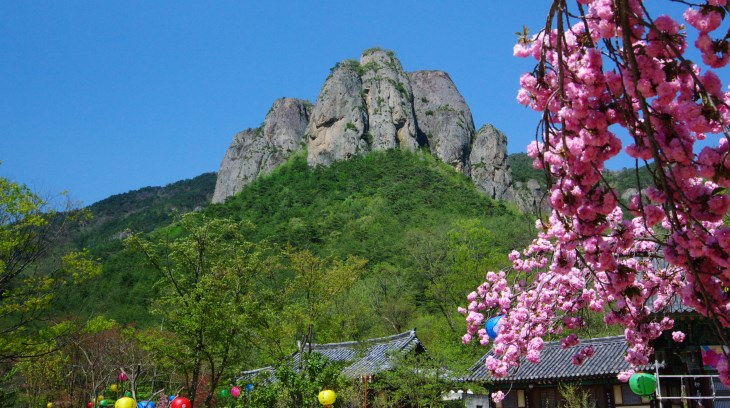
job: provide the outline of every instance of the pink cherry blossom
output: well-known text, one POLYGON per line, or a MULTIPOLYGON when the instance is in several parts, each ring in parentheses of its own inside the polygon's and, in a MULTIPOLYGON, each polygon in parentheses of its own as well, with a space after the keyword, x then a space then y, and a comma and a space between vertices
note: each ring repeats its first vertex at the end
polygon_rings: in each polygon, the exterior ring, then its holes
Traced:
POLYGON ((496 405, 500 403, 504 400, 505 396, 505 395, 502 391, 498 391, 491 394, 492 399, 496 405))
MULTIPOLYGON (((487 316, 503 315, 491 355, 485 365, 498 378, 519 365, 521 356, 533 363, 539 362, 543 336, 558 336, 564 349, 581 343, 577 335, 570 331, 583 326, 583 311, 604 312, 604 323, 623 327, 628 347, 625 359, 634 366, 646 365, 654 351, 651 342, 675 326, 671 319, 658 317, 675 298, 709 318, 719 328, 730 328, 730 247, 730 227, 723 223, 730 209, 730 93, 715 70, 730 63, 729 41, 715 33, 727 33, 723 15, 715 8, 726 6, 727 0, 711 0, 689 5, 683 16, 690 28, 686 31, 671 15, 651 16, 645 11, 642 0, 579 0, 586 18, 559 33, 556 21, 571 20, 582 11, 577 7, 567 10, 557 6, 551 27, 515 45, 514 55, 537 60, 537 68, 521 76, 518 102, 539 112, 543 120, 539 137, 526 148, 535 168, 546 172, 550 183, 546 198, 553 211, 536 223, 537 235, 527 248, 509 253, 512 271, 488 272, 485 281, 468 298, 468 307, 458 310, 467 317, 466 343, 477 337, 481 345, 491 343, 482 326, 487 316), (626 202, 605 180, 606 163, 619 154, 652 163, 652 181, 626 202), (702 57, 705 67, 688 59, 684 54, 692 43, 702 57), (623 147, 616 128, 624 128, 630 139, 623 147)), ((723 382, 730 385, 730 365, 724 355, 713 359, 723 382)), ((593 355, 593 347, 583 346, 570 360, 580 365, 593 355)), ((676 330, 671 337, 679 343, 686 336, 676 330)), ((633 370, 618 375, 626 382, 633 370)))

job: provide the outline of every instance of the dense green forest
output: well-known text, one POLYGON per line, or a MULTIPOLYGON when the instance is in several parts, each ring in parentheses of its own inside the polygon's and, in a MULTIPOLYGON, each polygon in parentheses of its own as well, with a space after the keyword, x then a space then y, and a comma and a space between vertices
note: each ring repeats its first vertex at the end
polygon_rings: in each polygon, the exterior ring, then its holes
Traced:
POLYGON ((192 179, 179 181, 163 187, 147 187, 137 190, 112 196, 86 207, 91 215, 90 219, 72 232, 71 239, 75 247, 89 249, 93 257, 102 263, 103 275, 84 285, 66 289, 59 296, 58 312, 86 316, 103 315, 124 323, 132 323, 144 325, 151 323, 148 308, 156 293, 154 286, 159 277, 142 266, 139 256, 123 252, 123 239, 131 232, 148 233, 172 223, 178 215, 206 207, 210 202, 216 182, 216 173, 206 173, 192 179))
MULTIPOLYGON (((328 167, 309 168, 303 155, 296 155, 268 176, 262 177, 222 204, 209 205, 216 177, 210 173, 162 187, 151 187, 110 197, 87 207, 95 217, 73 235, 76 246, 88 248, 102 262, 103 272, 101 276, 61 297, 60 311, 88 316, 103 315, 122 323, 146 327, 157 322, 148 311, 159 293, 159 274, 145 265, 140 255, 123 249, 123 240, 130 233, 153 233, 170 224, 182 213, 201 210, 207 217, 249 221, 254 226, 247 232, 251 241, 309 250, 317 256, 339 259, 356 256, 367 261, 366 271, 339 305, 340 311, 358 311, 357 324, 343 330, 341 320, 337 330, 322 322, 316 341, 339 341, 391 334, 416 327, 426 342, 448 349, 448 342, 458 340, 463 324, 455 310, 479 281, 487 268, 499 268, 507 265, 506 255, 511 249, 523 247, 534 234, 532 216, 519 214, 510 204, 490 200, 476 189, 470 180, 426 153, 410 153, 393 150, 335 163, 328 167)), ((543 173, 532 168, 530 159, 523 152, 509 157, 515 181, 544 180, 543 173)), ((633 170, 609 172, 612 181, 622 190, 632 185, 633 170)), ((351 318, 334 314, 333 321, 351 318)))
MULTIPOLYGON (((37 386, 37 392, 24 391, 20 399, 32 405, 43 398, 82 399, 108 393, 109 377, 121 367, 147 367, 139 373, 147 385, 139 389, 150 394, 158 381, 165 381, 209 402, 218 388, 227 386, 240 371, 278 362, 295 350, 297 342, 330 342, 368 339, 416 329, 428 352, 429 363, 435 371, 445 367, 456 375, 477 361, 485 349, 461 344, 465 320, 455 309, 466 304, 466 295, 483 280, 485 271, 509 267, 507 252, 524 246, 534 235, 534 215, 522 214, 510 204, 489 199, 464 176, 425 152, 388 150, 322 167, 308 167, 304 154, 298 154, 266 176, 260 178, 222 204, 210 205, 216 175, 207 174, 161 187, 150 187, 110 197, 58 220, 75 219, 50 256, 65 251, 86 249, 68 263, 88 272, 75 284, 57 284, 50 318, 62 325, 37 347, 43 357, 14 367, 0 382, 21 380, 37 386), (197 384, 210 384, 197 390, 197 384), (71 376, 79 379, 64 383, 71 376)), ((510 156, 515 181, 544 180, 543 174, 531 168, 531 160, 523 154, 510 156)), ((607 180, 622 190, 636 185, 636 171, 609 172, 607 180)), ((589 336, 608 334, 600 316, 589 316, 589 336)), ((393 378, 377 386, 392 387, 393 378)), ((44 269, 52 264, 42 260, 37 264, 44 269)), ((643 168, 637 173, 640 179, 649 173, 643 168)))
MULTIPOLYGON (((478 191, 468 179, 426 153, 410 153, 392 150, 336 163, 329 167, 309 168, 303 155, 295 156, 271 174, 245 187, 241 193, 222 204, 209 206, 201 211, 208 217, 247 221, 253 225, 247 238, 255 242, 264 241, 281 248, 305 249, 322 258, 339 259, 355 256, 368 262, 361 277, 328 315, 328 321, 320 321, 315 340, 321 342, 357 339, 391 334, 417 327, 421 338, 438 353, 440 349, 458 348, 464 324, 455 310, 481 279, 485 269, 506 266, 508 250, 523 245, 532 236, 532 220, 507 204, 491 200, 478 191)), ((91 249, 92 254, 102 261, 103 275, 62 297, 61 311, 106 316, 120 322, 145 327, 158 323, 148 310, 159 293, 159 274, 145 265, 140 255, 123 250, 123 238, 130 232, 150 233, 170 223, 176 210, 181 213, 205 206, 214 185, 214 176, 204 175, 195 179, 179 182, 164 188, 148 188, 111 197, 89 207, 95 218, 74 236, 76 244, 91 249)))

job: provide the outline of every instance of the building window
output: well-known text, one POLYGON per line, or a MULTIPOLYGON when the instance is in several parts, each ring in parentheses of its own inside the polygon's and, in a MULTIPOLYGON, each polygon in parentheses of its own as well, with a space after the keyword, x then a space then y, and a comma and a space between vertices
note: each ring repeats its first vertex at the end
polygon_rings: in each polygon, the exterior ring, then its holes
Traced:
POLYGON ((516 390, 512 390, 512 391, 506 393, 505 396, 504 400, 499 404, 498 405, 499 408, 518 408, 519 406, 518 402, 518 398, 516 390))
POLYGON ((633 392, 628 385, 622 383, 621 389, 623 404, 626 405, 638 405, 642 404, 642 398, 638 395, 633 392))

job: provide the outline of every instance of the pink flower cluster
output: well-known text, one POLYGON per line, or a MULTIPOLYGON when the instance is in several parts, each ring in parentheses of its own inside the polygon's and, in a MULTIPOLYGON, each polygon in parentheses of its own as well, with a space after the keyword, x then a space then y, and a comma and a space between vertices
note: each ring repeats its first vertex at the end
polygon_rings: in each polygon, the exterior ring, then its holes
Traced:
MULTIPOLYGON (((534 159, 534 167, 546 171, 552 183, 548 199, 553 210, 549 218, 537 222, 538 236, 525 250, 511 252, 514 285, 508 284, 506 272, 488 272, 486 279, 469 297, 469 306, 459 311, 466 315, 467 332, 462 339, 465 343, 477 338, 483 346, 491 342, 482 326, 487 316, 502 315, 492 354, 484 363, 494 376, 501 377, 520 364, 520 357, 537 364, 545 335, 563 336, 561 344, 566 348, 580 344, 577 335, 566 331, 582 328, 584 311, 603 312, 605 323, 624 326, 629 350, 625 359, 635 366, 647 364, 653 351, 649 343, 674 326, 671 319, 656 316, 676 298, 726 328, 730 326, 730 228, 723 221, 730 207, 730 92, 725 92, 719 76, 685 59, 686 36, 680 23, 665 14, 654 19, 646 14, 641 0, 578 0, 587 7, 585 18, 559 32, 557 28, 542 32, 515 45, 514 55, 538 59, 538 69, 521 76, 518 102, 544 114, 542 139, 528 145, 528 155, 534 159), (625 204, 604 180, 605 162, 622 152, 622 142, 611 129, 624 127, 634 140, 623 151, 638 162, 650 163, 654 183, 643 188, 625 204), (717 141, 696 153, 696 142, 717 137, 717 141)), ((695 45, 712 69, 728 64, 728 40, 711 40, 708 34, 722 26, 724 16, 716 8, 726 6, 726 0, 708 0, 703 5, 690 7, 684 14, 685 21, 700 33, 695 45)), ((581 364, 594 353, 592 347, 584 347, 573 356, 573 363, 581 364)), ((555 19, 570 20, 558 6, 555 19)), ((684 333, 676 332, 671 336, 678 342, 684 341, 684 333)), ((721 372, 724 382, 730 383, 727 369, 721 372)), ((726 360, 718 365, 727 368, 726 360)))

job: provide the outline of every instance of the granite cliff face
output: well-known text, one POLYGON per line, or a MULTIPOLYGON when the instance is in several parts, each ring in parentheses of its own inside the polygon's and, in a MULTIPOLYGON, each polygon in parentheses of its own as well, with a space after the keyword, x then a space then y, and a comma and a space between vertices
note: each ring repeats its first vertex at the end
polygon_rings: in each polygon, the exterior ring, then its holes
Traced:
POLYGON ((427 142, 431 152, 437 157, 465 174, 470 176, 470 167, 469 154, 471 150, 471 144, 475 131, 471 112, 466 102, 447 73, 442 71, 417 71, 408 74, 412 86, 414 110, 417 118, 418 131, 427 142))
POLYGON ((486 124, 477 132, 472 146, 469 161, 471 168, 471 177, 479 188, 495 199, 513 200, 512 181, 512 173, 507 158, 507 139, 505 135, 490 124, 486 124))
POLYGON ((367 130, 368 122, 367 110, 362 95, 362 80, 358 72, 358 65, 350 62, 336 64, 324 85, 313 109, 307 130, 308 152, 308 164, 313 165, 328 165, 334 161, 345 160, 355 155, 369 152, 370 145, 364 136, 367 130))
POLYGON ((309 102, 292 98, 281 98, 274 102, 261 127, 240 132, 234 138, 221 164, 218 174, 212 202, 217 203, 223 202, 226 197, 236 194, 247 184, 253 181, 260 175, 266 174, 285 161, 291 153, 302 149, 301 140, 305 132, 309 119, 309 112, 312 106, 309 102))
POLYGON ((406 73, 393 52, 376 49, 364 51, 360 61, 347 60, 334 65, 313 107, 306 101, 288 98, 277 100, 267 115, 262 127, 246 130, 236 135, 224 158, 219 171, 213 202, 217 203, 238 192, 247 184, 281 164, 294 152, 306 149, 310 166, 327 165, 375 150, 428 148, 433 155, 474 180, 475 184, 492 198, 522 202, 515 196, 510 168, 507 161, 506 136, 491 125, 485 125, 476 133, 470 109, 448 74, 442 71, 419 71, 406 73))

